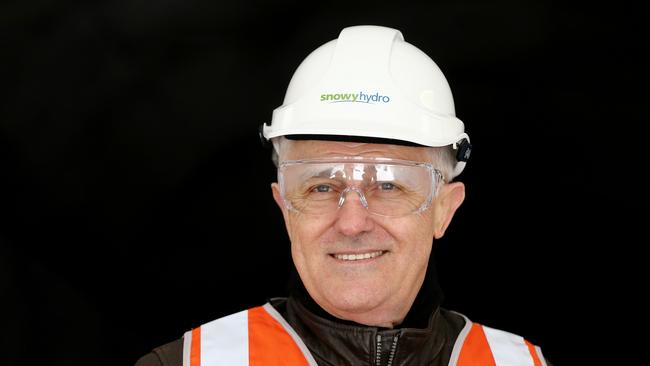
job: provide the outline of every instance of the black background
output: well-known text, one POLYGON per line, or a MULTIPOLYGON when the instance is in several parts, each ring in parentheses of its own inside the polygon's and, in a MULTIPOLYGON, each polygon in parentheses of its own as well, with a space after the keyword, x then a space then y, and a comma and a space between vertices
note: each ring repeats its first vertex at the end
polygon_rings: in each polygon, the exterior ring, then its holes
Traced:
POLYGON ((554 364, 620 363, 632 347, 624 326, 639 326, 644 259, 638 252, 645 239, 633 232, 644 225, 649 171, 644 152, 647 117, 647 41, 642 24, 648 17, 645 4, 619 2, 602 4, 553 1, 334 2, 162 0, 101 1, 15 0, 0 4, 0 170, 0 293, 2 306, 0 356, 1 365, 130 365, 152 348, 177 338, 193 326, 285 294, 291 260, 283 223, 269 191, 275 175, 268 150, 261 149, 256 130, 282 102, 292 72, 309 52, 335 37, 344 26, 368 24, 392 26, 436 61, 451 84, 458 117, 464 121, 476 150, 460 180, 467 185, 467 197, 445 238, 435 244, 435 261, 446 298, 444 306, 467 314, 472 320, 523 335, 540 346, 554 364))

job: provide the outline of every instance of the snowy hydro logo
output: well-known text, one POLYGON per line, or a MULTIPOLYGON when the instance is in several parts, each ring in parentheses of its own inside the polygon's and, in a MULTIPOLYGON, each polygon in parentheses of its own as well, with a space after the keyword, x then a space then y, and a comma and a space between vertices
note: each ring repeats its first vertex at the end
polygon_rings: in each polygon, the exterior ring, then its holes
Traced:
POLYGON ((357 93, 336 93, 320 94, 320 101, 322 102, 337 103, 342 102, 365 103, 373 104, 381 102, 382 103, 386 103, 390 102, 390 97, 385 95, 381 96, 378 92, 374 94, 361 92, 357 93))

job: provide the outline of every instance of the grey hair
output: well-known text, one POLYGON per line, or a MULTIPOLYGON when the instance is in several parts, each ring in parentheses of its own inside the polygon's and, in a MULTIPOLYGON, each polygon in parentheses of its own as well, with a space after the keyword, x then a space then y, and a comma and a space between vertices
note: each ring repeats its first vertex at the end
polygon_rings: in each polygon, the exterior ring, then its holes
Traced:
POLYGON ((286 154, 286 151, 291 143, 292 141, 288 139, 283 136, 279 136, 271 139, 273 145, 273 149, 271 159, 274 164, 276 168, 279 167, 280 162, 285 159, 283 158, 286 154))
MULTIPOLYGON (((442 173, 444 181, 448 183, 452 181, 454 177, 453 174, 456 163, 456 150, 454 150, 452 144, 447 146, 437 147, 432 147, 428 148, 430 155, 430 161, 434 167, 442 173)), ((273 149, 271 159, 276 167, 278 167, 280 162, 284 160, 286 153, 292 144, 293 140, 288 139, 283 136, 279 136, 271 139, 273 145, 273 149)))
POLYGON ((456 151, 451 144, 446 146, 438 147, 431 147, 427 149, 430 151, 430 156, 432 165, 439 170, 442 174, 444 181, 448 183, 452 181, 455 177, 453 175, 457 161, 456 158, 456 151))

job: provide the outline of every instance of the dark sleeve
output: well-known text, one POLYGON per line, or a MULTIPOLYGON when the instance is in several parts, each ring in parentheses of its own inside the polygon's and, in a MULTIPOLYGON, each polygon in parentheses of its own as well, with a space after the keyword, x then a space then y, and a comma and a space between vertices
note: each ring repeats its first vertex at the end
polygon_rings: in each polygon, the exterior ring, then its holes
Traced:
POLYGON ((142 357, 136 362, 135 366, 162 366, 163 364, 161 359, 153 352, 151 352, 142 357))
POLYGON ((183 343, 182 338, 177 340, 156 348, 151 352, 143 356, 136 362, 135 366, 182 366, 183 343))

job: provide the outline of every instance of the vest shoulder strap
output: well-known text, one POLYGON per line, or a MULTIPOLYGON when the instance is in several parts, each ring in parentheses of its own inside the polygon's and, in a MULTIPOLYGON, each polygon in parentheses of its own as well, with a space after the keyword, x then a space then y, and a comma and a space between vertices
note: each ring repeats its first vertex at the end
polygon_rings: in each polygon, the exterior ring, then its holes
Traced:
POLYGON ((253 308, 220 318, 193 329, 184 334, 183 356, 183 366, 218 366, 222 365, 235 366, 276 366, 285 365, 308 366, 318 366, 304 343, 286 321, 268 302, 263 306, 253 308))
POLYGON ((466 322, 457 339, 452 351, 449 366, 473 366, 477 365, 486 366, 547 366, 540 348, 534 345, 520 336, 472 322, 464 315, 454 312, 464 318, 466 322))

